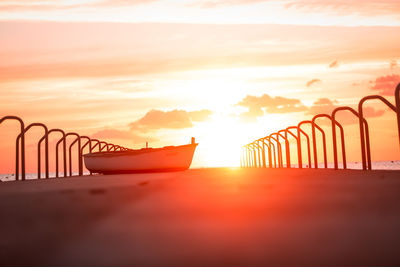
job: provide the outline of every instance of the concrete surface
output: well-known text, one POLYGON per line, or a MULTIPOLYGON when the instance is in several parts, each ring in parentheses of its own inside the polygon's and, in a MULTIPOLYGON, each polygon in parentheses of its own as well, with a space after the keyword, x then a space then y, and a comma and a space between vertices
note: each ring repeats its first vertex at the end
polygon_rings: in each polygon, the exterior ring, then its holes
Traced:
POLYGON ((276 170, 198 169, 184 172, 63 178, 35 181, 0 183, 0 266, 400 266, 400 171, 390 171, 276 170))

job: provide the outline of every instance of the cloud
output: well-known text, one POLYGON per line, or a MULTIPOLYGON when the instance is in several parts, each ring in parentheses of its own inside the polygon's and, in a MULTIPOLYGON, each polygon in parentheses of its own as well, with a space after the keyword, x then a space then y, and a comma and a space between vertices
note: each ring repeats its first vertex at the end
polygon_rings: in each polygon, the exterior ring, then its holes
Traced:
POLYGON ((331 101, 330 99, 326 98, 320 98, 316 101, 315 101, 311 107, 309 107, 308 114, 313 115, 326 113, 327 114, 331 114, 331 113, 337 106, 338 101, 336 100, 331 101))
POLYGON ((247 112, 241 114, 242 117, 252 119, 250 118, 255 118, 264 115, 264 112, 269 113, 286 113, 306 111, 306 107, 303 105, 299 99, 294 99, 282 97, 280 96, 272 97, 266 94, 260 96, 254 96, 248 95, 236 105, 242 106, 248 108, 247 112))
POLYGON ((193 111, 189 112, 189 117, 190 117, 192 121, 197 122, 203 121, 207 120, 212 113, 210 110, 204 109, 203 110, 195 111, 193 111))
POLYGON ((400 82, 400 75, 392 74, 390 75, 378 77, 373 81, 369 81, 374 84, 372 85, 371 89, 379 91, 379 94, 384 95, 393 95, 396 87, 400 82))
MULTIPOLYGON (((331 115, 334 109, 341 106, 337 100, 331 100, 327 98, 321 98, 316 101, 313 104, 308 110, 307 114, 314 116, 318 114, 326 114, 331 115)), ((358 118, 350 112, 346 111, 343 111, 338 113, 339 114, 337 118, 338 122, 343 125, 348 124, 353 124, 358 123, 358 118)), ((363 110, 363 114, 365 118, 378 117, 384 115, 384 110, 377 110, 372 107, 364 107, 363 110)), ((325 121, 321 124, 329 124, 329 121, 325 121)), ((357 107, 352 107, 356 110, 357 110, 357 107)))
POLYGON ((208 110, 204 110, 188 112, 189 111, 182 110, 162 111, 153 109, 148 112, 140 119, 136 121, 129 124, 132 130, 144 132, 161 129, 178 129, 189 128, 193 127, 193 122, 203 121, 208 119, 212 112, 208 110))
POLYGON ((339 66, 339 65, 337 60, 334 61, 329 64, 329 68, 335 68, 339 66))
POLYGON ((91 135, 91 137, 95 138, 104 139, 102 138, 119 139, 132 139, 133 135, 132 132, 113 129, 103 129, 91 135))
POLYGON ((313 79, 309 81, 306 83, 307 88, 308 87, 309 87, 316 83, 321 82, 321 80, 319 79, 313 79))
POLYGON ((195 111, 176 110, 168 111, 153 110, 148 111, 142 118, 129 124, 130 130, 121 130, 109 128, 103 129, 92 134, 91 137, 103 140, 115 139, 120 140, 129 140, 135 143, 139 143, 147 141, 152 142, 159 141, 156 139, 145 135, 146 133, 161 129, 180 129, 193 127, 193 122, 198 122, 207 120, 212 113, 211 111, 206 109, 195 111))
POLYGON ((101 140, 115 140, 113 139, 122 140, 128 140, 133 142, 134 143, 141 143, 146 141, 151 142, 159 141, 158 140, 154 138, 140 135, 128 130, 123 130, 111 129, 108 128, 101 130, 91 135, 91 138, 95 138, 101 140))

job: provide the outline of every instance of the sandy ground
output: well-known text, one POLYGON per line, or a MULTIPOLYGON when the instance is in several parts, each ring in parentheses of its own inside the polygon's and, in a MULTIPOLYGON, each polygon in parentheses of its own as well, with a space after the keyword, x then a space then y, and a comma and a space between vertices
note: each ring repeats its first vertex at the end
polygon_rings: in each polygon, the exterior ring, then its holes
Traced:
POLYGON ((0 266, 400 266, 400 171, 341 171, 325 170, 199 169, 183 172, 169 173, 80 177, 20 182, 0 182, 0 266))

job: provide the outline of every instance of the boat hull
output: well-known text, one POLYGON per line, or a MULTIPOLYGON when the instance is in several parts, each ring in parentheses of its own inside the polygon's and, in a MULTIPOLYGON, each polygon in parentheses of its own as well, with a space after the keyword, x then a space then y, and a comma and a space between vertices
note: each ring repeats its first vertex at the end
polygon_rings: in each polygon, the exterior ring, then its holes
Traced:
POLYGON ((153 172, 181 171, 189 168, 191 164, 195 149, 197 144, 186 145, 152 149, 153 148, 129 151, 101 152, 90 153, 84 155, 84 160, 86 168, 90 171, 94 173, 112 174, 113 173, 130 173, 153 172))

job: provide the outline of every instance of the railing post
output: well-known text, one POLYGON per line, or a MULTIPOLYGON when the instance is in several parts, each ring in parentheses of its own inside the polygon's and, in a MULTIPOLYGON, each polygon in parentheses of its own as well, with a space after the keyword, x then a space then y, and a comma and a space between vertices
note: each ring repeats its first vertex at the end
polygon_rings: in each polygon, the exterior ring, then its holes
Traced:
MULTIPOLYGON (((45 174, 46 178, 49 178, 49 172, 48 163, 49 165, 48 156, 48 130, 47 126, 42 123, 33 123, 29 125, 23 130, 23 134, 21 133, 17 136, 16 141, 16 149, 19 150, 19 144, 21 140, 21 146, 22 144, 22 136, 30 129, 35 126, 38 126, 44 128, 45 132, 45 168, 46 172, 45 174)), ((41 175, 40 166, 41 168, 40 150, 38 150, 39 155, 38 156, 38 179, 40 179, 41 175)))
MULTIPOLYGON (((0 119, 0 125, 3 121, 8 120, 16 120, 18 121, 20 125, 21 145, 21 179, 23 182, 26 178, 25 169, 25 134, 24 130, 25 128, 24 123, 22 119, 16 116, 6 116, 0 119)), ((16 157, 15 155, 16 160, 15 167, 15 179, 19 181, 19 144, 17 140, 16 145, 16 157)))
POLYGON ((396 107, 397 121, 398 131, 399 145, 400 147, 400 83, 399 83, 396 88, 395 91, 395 101, 396 107))
MULTIPOLYGON (((395 106, 386 99, 383 97, 379 95, 371 95, 365 97, 361 99, 358 105, 359 123, 360 133, 361 139, 360 137, 362 156, 362 160, 363 170, 367 170, 365 169, 372 170, 371 157, 370 155, 366 155, 366 144, 364 128, 364 124, 363 122, 365 118, 364 119, 363 112, 363 103, 368 100, 377 99, 375 100, 380 100, 384 103, 391 109, 395 112, 398 113, 396 106, 395 106)), ((396 87, 396 91, 395 94, 398 94, 397 89, 396 87)), ((396 101, 398 101, 397 99, 396 97, 396 101)))
POLYGON ((300 138, 299 135, 300 133, 298 127, 294 126, 292 126, 287 128, 286 129, 286 139, 287 137, 287 133, 288 133, 294 137, 297 143, 297 147, 298 161, 299 168, 302 168, 302 162, 301 158, 302 154, 300 142, 300 138), (290 131, 290 129, 296 129, 297 131, 297 136, 290 131))

